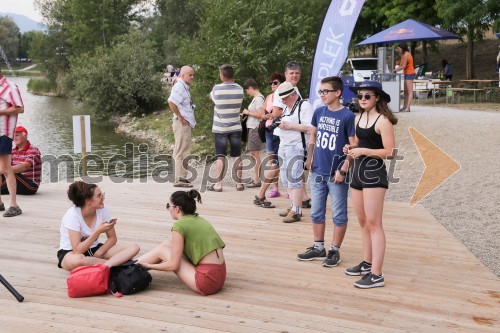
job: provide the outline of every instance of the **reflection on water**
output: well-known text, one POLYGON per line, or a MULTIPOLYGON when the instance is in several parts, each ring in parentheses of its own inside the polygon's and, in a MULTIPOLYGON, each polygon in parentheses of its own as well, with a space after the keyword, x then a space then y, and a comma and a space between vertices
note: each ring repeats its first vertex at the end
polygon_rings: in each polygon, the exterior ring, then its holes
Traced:
MULTIPOLYGON (((73 145, 72 116, 85 114, 81 104, 73 100, 55 97, 38 96, 27 92, 27 84, 30 78, 20 77, 8 77, 11 81, 17 84, 21 92, 25 108, 24 114, 19 115, 18 124, 26 127, 29 133, 29 141, 40 148, 45 162, 52 155, 54 160, 58 158, 58 162, 64 161, 67 163, 50 163, 44 162, 42 182, 46 183, 57 178, 61 180, 78 174, 81 154, 73 154, 73 145)), ((152 174, 152 169, 171 170, 170 159, 164 158, 159 163, 152 163, 159 159, 153 160, 154 152, 143 142, 119 133, 115 133, 114 128, 110 123, 103 121, 97 121, 91 117, 91 124, 92 152, 88 159, 95 162, 89 162, 89 175, 105 175, 109 174, 125 177, 138 177, 152 174), (111 168, 108 168, 108 163, 113 156, 112 163, 111 168)), ((166 178, 166 171, 161 176, 166 178)))

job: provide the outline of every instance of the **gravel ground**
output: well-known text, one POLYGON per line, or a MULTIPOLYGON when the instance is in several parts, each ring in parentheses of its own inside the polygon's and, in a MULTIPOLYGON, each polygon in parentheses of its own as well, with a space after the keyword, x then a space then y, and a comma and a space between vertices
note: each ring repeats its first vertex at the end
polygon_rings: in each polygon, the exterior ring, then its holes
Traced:
POLYGON ((395 175, 400 178, 400 183, 391 185, 387 195, 387 200, 409 202, 424 169, 424 165, 408 130, 411 127, 415 128, 461 165, 461 169, 426 197, 420 203, 496 275, 500 278, 500 178, 498 174, 500 170, 500 104, 480 103, 482 104, 425 106, 413 105, 411 113, 398 113, 399 123, 395 126, 397 146, 405 159, 397 165, 395 175))

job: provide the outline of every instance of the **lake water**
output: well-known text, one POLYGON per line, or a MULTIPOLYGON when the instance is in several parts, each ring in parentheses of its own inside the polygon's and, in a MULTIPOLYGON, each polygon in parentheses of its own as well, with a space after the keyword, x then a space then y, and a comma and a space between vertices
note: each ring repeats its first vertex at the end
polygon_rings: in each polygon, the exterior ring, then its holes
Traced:
MULTIPOLYGON (((66 179, 80 175, 80 168, 81 154, 73 154, 73 116, 85 114, 82 105, 76 101, 58 97, 51 97, 34 95, 27 91, 27 84, 30 78, 20 77, 9 77, 7 78, 19 86, 26 111, 18 117, 18 125, 25 126, 29 133, 28 137, 29 141, 41 150, 43 158, 43 183, 66 179)), ((114 126, 108 122, 94 119, 91 115, 91 154, 89 152, 88 175, 93 177, 107 175, 111 177, 117 176, 117 181, 123 181, 122 177, 127 178, 138 178, 154 174, 160 180, 167 178, 167 172, 171 170, 169 157, 163 156, 152 156, 155 154, 146 143, 119 133, 115 133, 114 126)))

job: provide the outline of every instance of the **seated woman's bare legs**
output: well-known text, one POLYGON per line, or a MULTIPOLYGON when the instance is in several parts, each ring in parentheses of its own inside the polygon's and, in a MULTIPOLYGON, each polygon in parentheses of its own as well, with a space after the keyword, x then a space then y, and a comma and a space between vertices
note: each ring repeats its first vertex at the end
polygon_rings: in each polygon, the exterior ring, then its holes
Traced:
POLYGON ((104 259, 95 257, 86 257, 82 254, 76 254, 72 252, 68 252, 64 257, 61 263, 62 268, 66 270, 70 271, 78 267, 85 266, 89 266, 97 264, 103 264, 108 260, 104 259))
MULTIPOLYGON (((162 243, 143 255, 138 258, 138 263, 142 263, 157 264, 162 262, 166 262, 170 261, 171 256, 172 252, 172 242, 168 240, 162 243)), ((179 277, 179 279, 191 289, 196 292, 199 293, 195 280, 195 267, 187 260, 183 257, 181 260, 179 267, 174 273, 179 277)))
POLYGON ((119 265, 131 259, 139 252, 140 248, 137 244, 133 243, 127 243, 125 244, 116 244, 112 247, 105 253, 104 252, 103 258, 108 260, 104 264, 111 267, 119 265))

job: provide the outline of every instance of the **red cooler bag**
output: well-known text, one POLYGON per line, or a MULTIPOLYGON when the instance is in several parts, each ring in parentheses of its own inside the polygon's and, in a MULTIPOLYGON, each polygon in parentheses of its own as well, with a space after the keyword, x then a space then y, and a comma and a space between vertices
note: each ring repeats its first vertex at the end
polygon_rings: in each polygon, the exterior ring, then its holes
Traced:
POLYGON ((90 296, 101 295, 107 292, 109 285, 110 269, 107 265, 97 264, 92 266, 85 266, 79 267, 71 271, 70 275, 67 279, 68 292, 68 296, 72 298, 85 297, 90 296))

